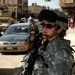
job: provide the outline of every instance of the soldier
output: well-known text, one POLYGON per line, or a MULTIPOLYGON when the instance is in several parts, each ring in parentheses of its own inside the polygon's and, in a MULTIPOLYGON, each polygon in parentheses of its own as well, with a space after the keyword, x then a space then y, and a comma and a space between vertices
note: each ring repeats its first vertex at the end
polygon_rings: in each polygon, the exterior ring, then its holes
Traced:
POLYGON ((73 54, 73 50, 70 46, 70 41, 65 39, 64 38, 66 31, 68 28, 68 20, 65 14, 61 12, 56 13, 55 11, 45 9, 41 11, 38 16, 38 20, 43 23, 40 24, 43 26, 43 30, 42 35, 43 35, 43 39, 47 39, 49 42, 47 45, 45 50, 41 51, 41 50, 40 48, 38 53, 40 53, 38 54, 42 56, 44 60, 42 61, 43 60, 39 57, 35 62, 34 67, 32 74, 33 75, 71 75, 72 66, 74 62, 74 58, 72 54, 73 54))

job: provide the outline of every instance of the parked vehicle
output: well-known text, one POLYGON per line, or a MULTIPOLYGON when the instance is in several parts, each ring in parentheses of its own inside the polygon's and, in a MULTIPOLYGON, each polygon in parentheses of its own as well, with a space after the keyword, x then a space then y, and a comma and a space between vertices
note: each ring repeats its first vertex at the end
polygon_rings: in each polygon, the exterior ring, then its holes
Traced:
POLYGON ((1 52, 23 52, 31 50, 32 46, 32 42, 34 38, 34 34, 37 33, 35 32, 39 30, 37 30, 38 28, 36 24, 35 26, 29 23, 15 23, 17 24, 13 24, 8 27, 4 33, 0 38, 0 48, 1 52), (37 28, 37 29, 36 30, 36 28, 37 28))
POLYGON ((0 30, 4 31, 8 26, 12 24, 17 22, 17 20, 11 17, 11 13, 12 15, 11 11, 6 10, 8 11, 2 10, 0 10, 0 30))

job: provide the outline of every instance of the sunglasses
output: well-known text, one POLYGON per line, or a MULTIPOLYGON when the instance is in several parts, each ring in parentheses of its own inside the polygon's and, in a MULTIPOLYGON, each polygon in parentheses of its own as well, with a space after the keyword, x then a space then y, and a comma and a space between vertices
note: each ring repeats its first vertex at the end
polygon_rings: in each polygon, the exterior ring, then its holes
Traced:
POLYGON ((43 25, 43 29, 45 27, 49 29, 53 28, 54 27, 56 26, 52 24, 48 24, 42 23, 40 24, 43 25))

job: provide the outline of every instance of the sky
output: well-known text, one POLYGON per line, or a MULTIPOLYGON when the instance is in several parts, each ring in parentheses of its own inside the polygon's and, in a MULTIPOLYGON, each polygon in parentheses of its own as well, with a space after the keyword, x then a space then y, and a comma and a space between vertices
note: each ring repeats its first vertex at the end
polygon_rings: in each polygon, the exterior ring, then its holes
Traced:
POLYGON ((28 0, 28 6, 31 6, 33 2, 34 3, 37 3, 37 5, 40 5, 48 7, 48 6, 53 9, 58 9, 56 8, 60 9, 60 6, 58 4, 58 0, 50 0, 50 2, 47 2, 43 0, 28 0))

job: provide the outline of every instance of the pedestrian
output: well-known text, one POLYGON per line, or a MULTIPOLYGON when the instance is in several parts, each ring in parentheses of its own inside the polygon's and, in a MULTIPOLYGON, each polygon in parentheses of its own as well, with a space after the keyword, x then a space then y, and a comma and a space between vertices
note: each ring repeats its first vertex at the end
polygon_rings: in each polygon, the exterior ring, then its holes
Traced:
POLYGON ((38 52, 38 54, 43 56, 45 64, 43 62, 41 58, 38 58, 35 62, 34 67, 34 71, 33 69, 32 75, 71 75, 72 66, 74 62, 74 58, 72 54, 73 54, 73 50, 70 46, 70 41, 65 39, 64 40, 65 33, 66 35, 66 31, 68 28, 68 20, 65 14, 59 11, 59 13, 57 13, 51 10, 49 10, 45 9, 41 11, 38 16, 38 20, 43 23, 40 24, 43 26, 43 33, 42 31, 43 39, 47 40, 46 39, 49 41, 49 42, 46 47, 46 50, 42 51, 41 52, 41 47, 38 52))

